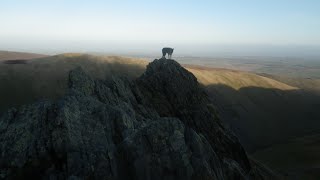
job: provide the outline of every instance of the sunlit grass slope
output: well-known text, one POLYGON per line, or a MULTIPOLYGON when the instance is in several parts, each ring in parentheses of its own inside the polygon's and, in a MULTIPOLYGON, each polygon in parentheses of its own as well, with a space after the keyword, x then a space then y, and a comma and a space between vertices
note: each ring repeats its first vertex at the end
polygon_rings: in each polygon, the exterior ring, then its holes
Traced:
POLYGON ((26 59, 32 59, 36 58, 45 57, 46 55, 31 53, 20 52, 6 51, 0 51, 0 61, 6 60, 10 60, 21 59, 19 60, 26 59))
POLYGON ((280 82, 272 79, 255 74, 247 72, 238 71, 226 69, 212 68, 203 68, 194 66, 186 65, 189 71, 193 73, 201 83, 207 86, 207 85, 218 84, 222 84, 227 85, 237 90, 238 90, 245 87, 253 87, 270 88, 274 88, 282 90, 292 90, 297 89, 297 88, 280 82))

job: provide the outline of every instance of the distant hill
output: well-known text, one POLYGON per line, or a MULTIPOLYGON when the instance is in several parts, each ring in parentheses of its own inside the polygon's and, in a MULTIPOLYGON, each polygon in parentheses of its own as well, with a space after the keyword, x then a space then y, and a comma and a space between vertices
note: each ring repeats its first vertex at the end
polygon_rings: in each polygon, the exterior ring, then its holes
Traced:
POLYGON ((0 61, 9 60, 23 60, 30 59, 39 58, 47 56, 47 55, 31 53, 20 52, 6 51, 0 51, 0 61))
POLYGON ((286 57, 256 56, 237 56, 235 57, 179 57, 180 61, 186 64, 201 65, 208 67, 217 67, 257 73, 263 73, 293 78, 298 78, 305 79, 309 78, 316 79, 320 79, 320 64, 319 57, 286 57))
POLYGON ((188 65, 184 66, 189 69, 192 73, 196 74, 196 75, 200 82, 206 86, 214 84, 222 84, 227 85, 237 90, 246 87, 251 87, 272 88, 282 90, 297 90, 298 88, 278 81, 267 77, 260 76, 260 75, 248 72, 228 69, 220 68, 207 68, 202 66, 188 65))
POLYGON ((320 78, 305 78, 289 77, 276 75, 266 74, 264 73, 260 75, 270 78, 271 78, 284 83, 289 84, 293 86, 298 87, 306 91, 314 93, 320 95, 320 78))
POLYGON ((12 64, 0 63, 0 100, 0 112, 8 108, 9 107, 18 106, 22 104, 30 103, 36 100, 45 98, 52 99, 58 98, 65 94, 67 85, 68 72, 76 67, 80 66, 93 77, 102 79, 109 78, 114 75, 126 75, 132 77, 136 77, 142 73, 147 62, 134 59, 111 56, 106 57, 81 54, 70 53, 68 54, 64 54, 28 60, 28 63, 24 64, 12 64))

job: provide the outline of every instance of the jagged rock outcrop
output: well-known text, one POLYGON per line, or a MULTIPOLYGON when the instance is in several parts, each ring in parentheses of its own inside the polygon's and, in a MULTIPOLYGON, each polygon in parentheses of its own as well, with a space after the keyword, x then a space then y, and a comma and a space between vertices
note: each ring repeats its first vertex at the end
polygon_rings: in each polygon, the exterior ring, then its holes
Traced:
POLYGON ((182 67, 180 64, 173 60, 159 59, 148 65, 146 72, 137 80, 140 88, 144 93, 148 106, 154 107, 160 116, 169 117, 176 117, 183 121, 188 127, 192 127, 196 132, 202 134, 209 142, 218 154, 221 157, 236 160, 241 166, 246 173, 250 170, 250 165, 244 150, 235 136, 229 131, 223 127, 219 119, 216 115, 214 108, 203 89, 199 85, 195 76, 182 67))
POLYGON ((261 171, 256 167, 252 167, 244 151, 237 138, 222 125, 215 112, 214 107, 194 76, 173 60, 160 59, 154 61, 149 64, 145 73, 134 81, 119 77, 114 77, 110 80, 106 81, 91 79, 80 67, 69 73, 69 91, 66 96, 55 102, 45 101, 23 106, 18 109, 10 109, 0 117, 0 179, 21 179, 25 178, 42 179, 156 179, 271 179, 273 173, 266 171, 261 171))

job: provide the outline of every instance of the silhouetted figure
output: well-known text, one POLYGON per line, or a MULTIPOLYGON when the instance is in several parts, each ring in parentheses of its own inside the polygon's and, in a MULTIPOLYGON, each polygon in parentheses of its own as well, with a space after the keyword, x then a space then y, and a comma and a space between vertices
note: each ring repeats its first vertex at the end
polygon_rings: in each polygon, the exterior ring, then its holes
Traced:
POLYGON ((162 54, 163 54, 162 58, 165 58, 166 54, 168 54, 168 59, 171 59, 172 55, 172 54, 174 50, 173 48, 166 47, 162 49, 162 54))

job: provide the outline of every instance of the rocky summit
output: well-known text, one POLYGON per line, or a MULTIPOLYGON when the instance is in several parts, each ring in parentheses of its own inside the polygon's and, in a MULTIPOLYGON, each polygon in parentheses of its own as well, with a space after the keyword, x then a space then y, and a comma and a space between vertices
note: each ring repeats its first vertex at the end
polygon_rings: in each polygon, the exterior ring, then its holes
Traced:
POLYGON ((0 179, 7 179, 112 179, 139 179, 143 180, 184 179, 276 179, 272 172, 249 159, 237 138, 233 133, 223 126, 213 103, 209 100, 205 91, 199 84, 194 76, 174 60, 156 59, 148 65, 146 71, 138 79, 130 80, 124 77, 113 77, 109 80, 94 80, 80 68, 72 70, 69 74, 69 89, 66 95, 57 101, 42 101, 16 108, 10 109, 0 117, 0 179))

